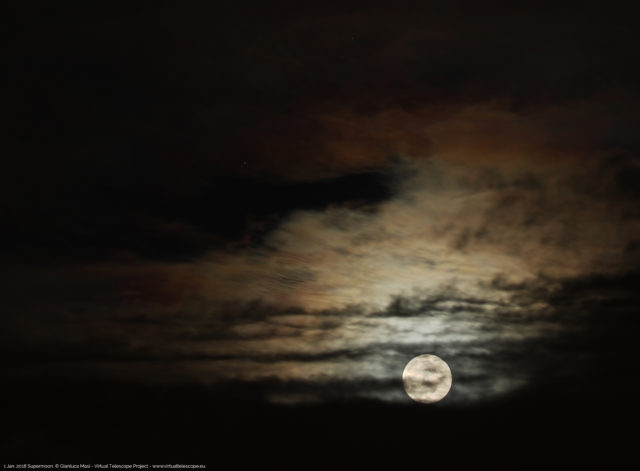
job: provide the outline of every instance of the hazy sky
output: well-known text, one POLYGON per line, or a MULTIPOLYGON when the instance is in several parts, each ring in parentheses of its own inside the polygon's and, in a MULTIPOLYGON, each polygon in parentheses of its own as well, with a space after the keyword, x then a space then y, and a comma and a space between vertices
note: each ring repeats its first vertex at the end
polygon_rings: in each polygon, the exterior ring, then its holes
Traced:
MULTIPOLYGON (((403 366, 415 355, 431 352, 447 360, 455 383, 446 401, 458 404, 489 400, 562 378, 571 394, 573 378, 601 369, 602 346, 627 328, 628 314, 637 307, 632 288, 637 279, 639 222, 637 185, 640 163, 636 115, 640 100, 635 17, 622 10, 539 5, 535 8, 473 7, 401 4, 350 8, 328 5, 292 9, 273 6, 223 7, 204 3, 194 8, 178 5, 121 11, 114 8, 23 12, 30 21, 11 31, 9 106, 13 114, 2 173, 4 243, 2 343, 7 381, 36 380, 45 377, 216 387, 230 382, 256 400, 291 404, 365 398, 402 403, 410 401, 400 386, 403 366)), ((605 354, 626 359, 628 344, 605 354)))

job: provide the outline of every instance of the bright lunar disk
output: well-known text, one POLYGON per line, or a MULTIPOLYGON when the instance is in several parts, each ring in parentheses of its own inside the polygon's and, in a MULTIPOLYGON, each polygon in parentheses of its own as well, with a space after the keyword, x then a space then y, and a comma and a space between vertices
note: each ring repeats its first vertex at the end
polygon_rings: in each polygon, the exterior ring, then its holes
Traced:
POLYGON ((412 359, 405 367, 402 377, 405 390, 409 397, 415 401, 423 403, 432 403, 437 402, 444 398, 448 393, 452 384, 452 373, 447 363, 437 356, 428 354, 423 354, 412 359))

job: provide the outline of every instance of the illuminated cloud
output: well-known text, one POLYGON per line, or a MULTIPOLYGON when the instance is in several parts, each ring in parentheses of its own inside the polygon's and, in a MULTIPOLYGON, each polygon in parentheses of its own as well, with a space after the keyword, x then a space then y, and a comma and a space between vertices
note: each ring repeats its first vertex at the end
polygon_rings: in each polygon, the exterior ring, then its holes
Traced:
POLYGON ((570 309, 573 320, 559 315, 552 296, 569 280, 601 275, 611 276, 631 270, 638 258, 632 249, 638 227, 627 174, 639 171, 636 158, 625 156, 599 158, 584 167, 575 167, 576 156, 564 148, 548 155, 549 145, 543 133, 521 116, 487 107, 460 110, 443 122, 424 125, 433 154, 403 156, 388 168, 393 191, 386 199, 364 205, 343 203, 290 211, 255 243, 210 250, 189 261, 171 262, 134 259, 40 270, 34 279, 27 269, 13 281, 25 291, 42 290, 42 298, 28 301, 31 319, 16 318, 4 347, 9 351, 28 350, 34 361, 47 357, 65 374, 85 374, 139 381, 216 385, 233 382, 261 385, 266 399, 280 403, 315 402, 330 398, 369 398, 394 402, 407 400, 398 381, 404 363, 418 353, 437 353, 451 365, 455 384, 448 400, 454 403, 491 399, 527 386, 545 360, 541 353, 526 361, 526 353, 573 332, 581 313, 570 309))

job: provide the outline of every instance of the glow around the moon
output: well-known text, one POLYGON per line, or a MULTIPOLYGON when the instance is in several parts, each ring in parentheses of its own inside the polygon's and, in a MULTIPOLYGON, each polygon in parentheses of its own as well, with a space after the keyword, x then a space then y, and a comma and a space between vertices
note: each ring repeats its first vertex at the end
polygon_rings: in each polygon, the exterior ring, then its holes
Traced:
POLYGON ((415 401, 423 403, 432 403, 437 402, 444 398, 448 393, 452 385, 452 373, 447 363, 437 356, 428 354, 423 354, 412 359, 405 367, 402 377, 405 390, 409 397, 415 401))

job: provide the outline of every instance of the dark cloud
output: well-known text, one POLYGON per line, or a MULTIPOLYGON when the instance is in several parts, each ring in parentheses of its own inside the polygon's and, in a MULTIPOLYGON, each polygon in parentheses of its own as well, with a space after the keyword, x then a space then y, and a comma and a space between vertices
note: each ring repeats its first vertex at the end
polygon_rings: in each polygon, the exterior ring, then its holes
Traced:
POLYGON ((88 261, 126 255, 159 260, 190 260, 206 251, 232 244, 247 245, 259 242, 263 235, 294 209, 322 209, 334 205, 366 210, 391 196, 391 178, 383 173, 369 172, 309 182, 268 181, 255 179, 212 179, 194 195, 184 196, 172 194, 141 193, 137 194, 108 187, 81 187, 65 188, 50 197, 49 204, 56 204, 52 207, 30 208, 31 213, 11 213, 4 223, 10 231, 3 247, 5 256, 20 262, 28 262, 53 256, 57 259, 88 261))

